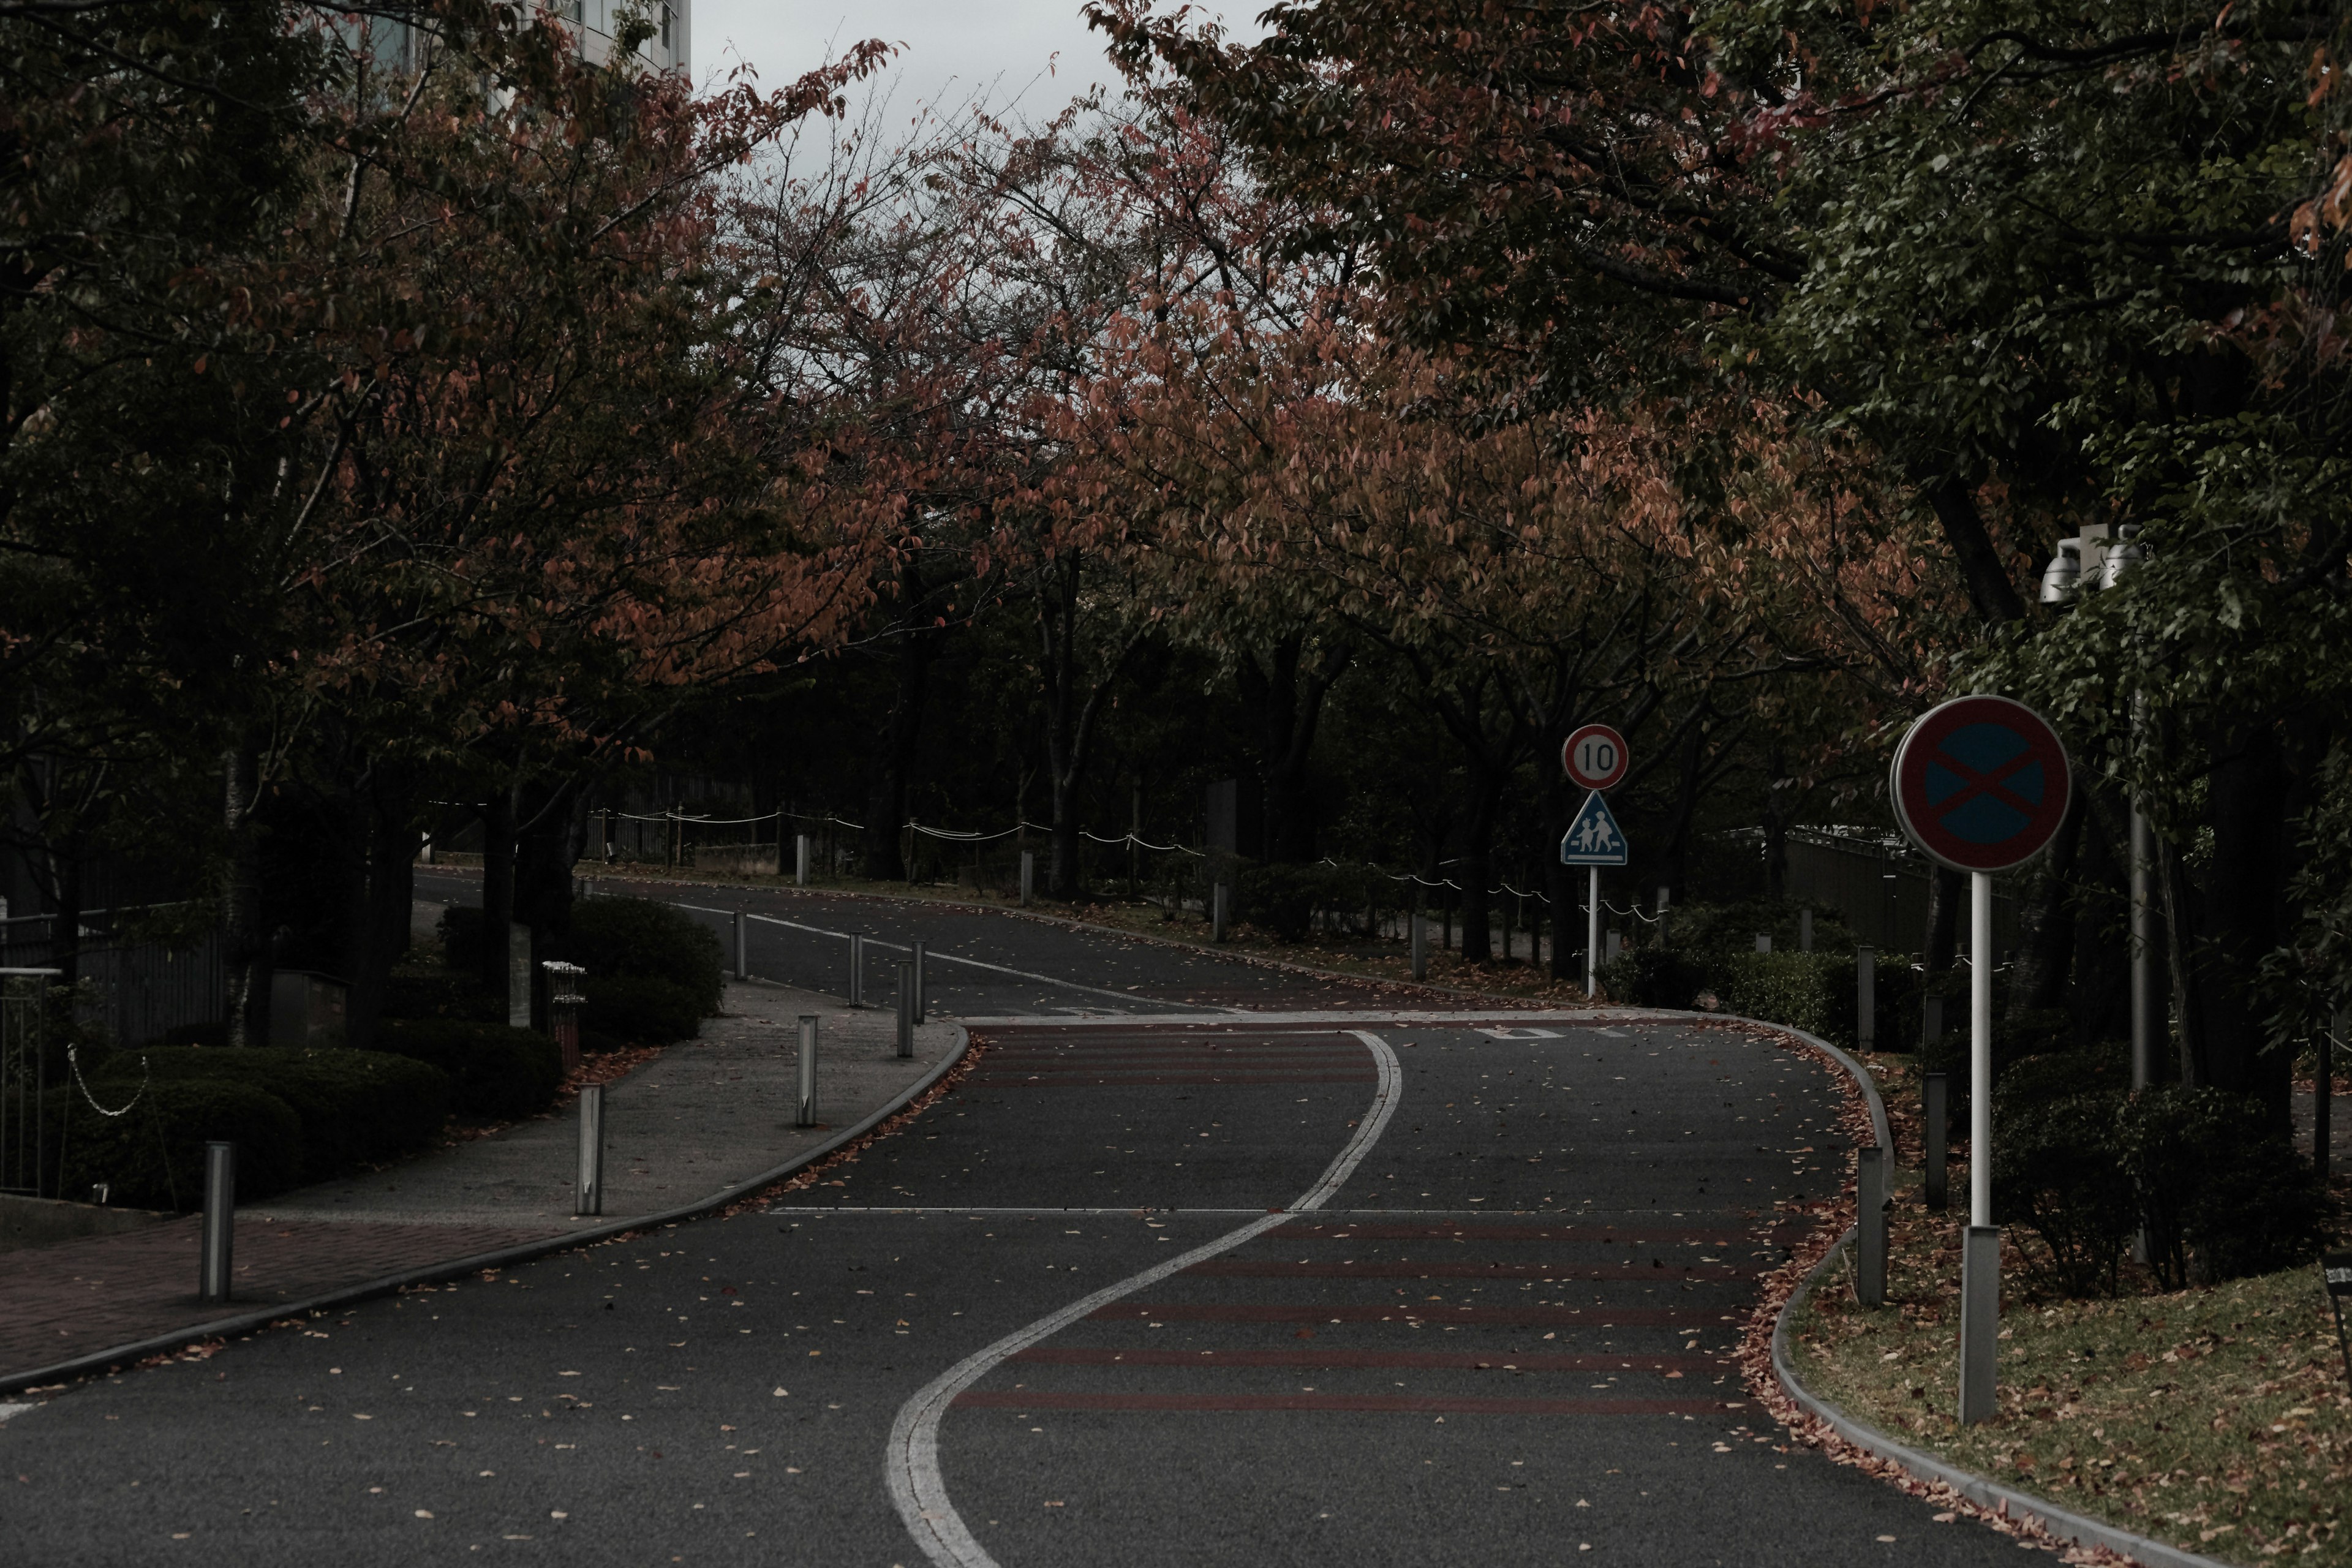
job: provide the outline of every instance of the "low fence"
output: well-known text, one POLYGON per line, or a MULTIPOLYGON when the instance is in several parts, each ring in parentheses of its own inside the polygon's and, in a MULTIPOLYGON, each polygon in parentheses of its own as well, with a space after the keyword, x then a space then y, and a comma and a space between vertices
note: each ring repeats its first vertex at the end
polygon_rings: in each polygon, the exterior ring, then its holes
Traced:
MULTIPOLYGON (((101 1031, 108 1040, 125 1046, 152 1044, 173 1029, 186 1026, 215 1023, 226 1016, 226 977, 219 935, 215 931, 178 942, 117 941, 108 928, 85 924, 72 963, 82 997, 77 1006, 80 1022, 101 1031)), ((52 931, 53 917, 33 915, 0 921, 0 968, 60 968, 62 956, 52 931)))

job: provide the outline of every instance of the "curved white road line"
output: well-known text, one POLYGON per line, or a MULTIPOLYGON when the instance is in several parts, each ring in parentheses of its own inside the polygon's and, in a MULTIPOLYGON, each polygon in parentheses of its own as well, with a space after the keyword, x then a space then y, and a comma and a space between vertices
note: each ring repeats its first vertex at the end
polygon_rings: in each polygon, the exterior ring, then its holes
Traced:
POLYGON ((1374 1100, 1348 1143, 1316 1184, 1286 1211, 1271 1214, 1233 1232, 1079 1300, 970 1355, 915 1394, 899 1411, 889 1435, 885 1475, 891 1500, 919 1546, 937 1568, 999 1568, 969 1531, 949 1497, 938 1458, 940 1423, 955 1398, 1003 1362, 1108 1304, 1276 1228, 1298 1213, 1318 1209, 1337 1193, 1381 1136, 1401 1100, 1401 1070, 1394 1050, 1370 1030, 1351 1031, 1372 1053, 1379 1071, 1374 1100))

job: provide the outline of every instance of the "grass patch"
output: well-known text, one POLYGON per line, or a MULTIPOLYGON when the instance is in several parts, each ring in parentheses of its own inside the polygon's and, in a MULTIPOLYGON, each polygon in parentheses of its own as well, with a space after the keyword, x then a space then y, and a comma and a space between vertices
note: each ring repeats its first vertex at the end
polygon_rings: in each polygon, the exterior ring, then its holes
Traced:
POLYGON ((1916 1079, 1884 1058, 1878 1063, 1906 1175, 1892 1211, 1888 1306, 1859 1308, 1842 1277, 1830 1277, 1790 1321, 1792 1359, 1806 1386, 1872 1426, 1971 1470, 2153 1538, 2234 1562, 2296 1561, 2352 1566, 2352 1396, 2316 1264, 2205 1289, 2088 1300, 2032 1298, 2021 1285, 2017 1232, 2005 1233, 1999 1415, 1967 1428, 1954 1419, 1964 1165, 1954 1162, 1951 1214, 1931 1215, 1919 1199, 1916 1079))

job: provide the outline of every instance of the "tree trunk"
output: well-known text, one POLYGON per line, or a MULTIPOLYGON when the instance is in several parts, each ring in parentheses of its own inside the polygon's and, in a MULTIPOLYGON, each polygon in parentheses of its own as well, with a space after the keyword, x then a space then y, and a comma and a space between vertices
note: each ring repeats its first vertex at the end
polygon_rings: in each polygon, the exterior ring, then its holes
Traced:
POLYGON ((2189 1088, 2209 1085, 2200 1002, 2205 984, 2197 964, 2191 932, 2198 929, 2199 900, 2176 847, 2160 834, 2156 838, 2159 879, 2163 896, 2167 966, 2172 984, 2172 1011, 2177 1023, 2180 1083, 2189 1088))
POLYGON ((227 1042, 234 1047, 267 1045, 269 1025, 269 944, 261 901, 259 826, 256 813, 258 769, 258 750, 249 745, 227 752, 225 758, 225 825, 227 841, 223 897, 223 942, 226 976, 227 1042))
POLYGON ((2011 1006, 2014 1009, 2049 1009, 2064 1004, 2069 959, 2074 946, 2073 878, 2086 811, 2087 788, 2079 773, 2074 780, 2066 813, 2026 886, 2021 946, 2011 979, 2011 1006))
POLYGON ((1462 885, 1462 956, 1464 963, 1486 963, 1493 959, 1489 894, 1493 860, 1492 841, 1507 771, 1485 767, 1474 756, 1469 768, 1473 798, 1466 820, 1458 878, 1462 885))
POLYGON ((2291 1052, 2273 1047, 2257 984, 2260 963, 2279 946, 2281 894, 2286 880, 2287 843, 2281 802, 2288 785, 2277 731, 2269 722, 2256 722, 2218 745, 2208 790, 2214 847, 2207 877, 2203 930, 2213 983, 2205 994, 2204 1039, 2209 1081, 2216 1088, 2253 1096, 2284 1131, 2289 1129, 2291 1052))
POLYGON ((901 592, 909 612, 900 623, 894 697, 875 762, 876 770, 868 791, 861 857, 865 875, 874 879, 903 880, 908 872, 902 834, 920 741, 930 669, 940 652, 940 637, 935 627, 918 626, 925 593, 918 570, 910 563, 901 574, 901 592))
POLYGON ((1674 903, 1683 902, 1687 893, 1688 855, 1697 801, 1704 773, 1706 724, 1702 721, 1688 725, 1678 761, 1676 789, 1667 847, 1664 858, 1664 883, 1670 889, 1674 903))
POLYGON ((515 915, 516 880, 516 804, 512 788, 499 788, 483 806, 484 829, 483 912, 478 976, 482 989, 501 997, 509 994, 510 930, 515 915))
POLYGON ((351 987, 346 1008, 346 1045, 363 1049, 373 1047, 389 987, 390 969, 408 946, 414 889, 414 861, 421 837, 404 815, 386 811, 380 805, 366 812, 367 848, 363 894, 352 928, 350 950, 342 966, 351 987))
POLYGON ((1927 973, 1949 972, 1954 966, 1958 944, 1958 915, 1967 890, 1961 873, 1940 865, 1931 864, 1928 874, 1928 893, 1921 962, 1927 973))
POLYGON ((1262 664, 1255 654, 1244 654, 1236 674, 1244 705, 1254 714, 1260 739, 1260 774, 1264 812, 1263 847, 1267 860, 1297 863, 1316 859, 1314 825, 1306 800, 1308 766, 1324 700, 1349 661, 1348 654, 1337 655, 1327 668, 1303 668, 1305 634, 1293 634, 1276 642, 1262 664))

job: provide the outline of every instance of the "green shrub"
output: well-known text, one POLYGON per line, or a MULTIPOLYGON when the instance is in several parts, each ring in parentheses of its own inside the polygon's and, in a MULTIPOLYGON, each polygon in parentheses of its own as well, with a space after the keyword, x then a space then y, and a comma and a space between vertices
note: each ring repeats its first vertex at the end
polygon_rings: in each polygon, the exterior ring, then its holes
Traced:
POLYGON ((698 1017, 717 1014, 724 990, 724 948, 717 933, 691 916, 667 905, 646 900, 598 898, 573 905, 570 931, 557 942, 562 956, 586 968, 590 975, 662 981, 684 989, 698 1017))
POLYGON ((302 1180, 320 1181, 428 1146, 439 1135, 450 1104, 449 1077, 432 1066, 375 1052, 339 1049, 182 1047, 118 1052, 92 1076, 95 1082, 110 1086, 135 1085, 145 1072, 155 1082, 218 1082, 248 1084, 287 1104, 300 1121, 302 1180))
POLYGON ((705 1011, 696 995, 685 987, 663 979, 625 975, 601 975, 592 972, 582 984, 587 1001, 581 1013, 583 1031, 620 1043, 661 1045, 695 1037, 705 1011))
POLYGON ((2149 1266, 2168 1287, 2178 1289, 2194 1278, 2210 1282, 2292 1267, 2308 1260, 2321 1247, 2331 1205, 2307 1162, 2270 1124, 2257 1100, 2221 1090, 2167 1085, 2141 1090, 2126 1100, 2119 1133, 2122 1159, 2137 1189, 2148 1239, 2149 1266))
POLYGON ((467 969, 396 973, 390 977, 380 1016, 388 1019, 453 1018, 478 1022, 504 1023, 508 1015, 508 997, 482 990, 468 959, 467 969))
MULTIPOLYGON (((205 1142, 217 1139, 236 1143, 236 1196, 241 1203, 264 1200, 295 1187, 302 1178, 302 1131, 299 1116, 284 1100, 247 1082, 195 1078, 151 1081, 126 1115, 100 1117, 77 1094, 63 1119, 62 1192, 85 1198, 96 1183, 109 1185, 109 1203, 130 1207, 192 1211, 202 1207, 205 1142)), ((131 1098, 131 1089, 118 1080, 103 1088, 97 1097, 110 1108, 131 1098)))
POLYGON ((2110 1090, 2012 1099, 1997 1090, 1992 1179, 1996 1212, 2005 1222, 2021 1224, 2042 1239, 2046 1257, 2025 1251, 2029 1269, 2069 1296, 2113 1295, 2121 1258, 2140 1215, 2135 1184, 2120 1156, 2122 1094, 2110 1090))
POLYGON ((536 1114, 549 1107, 562 1079, 562 1052, 552 1040, 530 1031, 456 1019, 385 1020, 380 1026, 375 1050, 431 1064, 450 1077, 454 1107, 460 1115, 479 1120, 511 1120, 536 1114))
POLYGON ((1706 984, 1705 973, 1686 956, 1669 949, 1642 947, 1623 950, 1619 958, 1600 967, 1599 979, 1603 994, 1622 1005, 1649 1007, 1690 1008, 1706 984))

